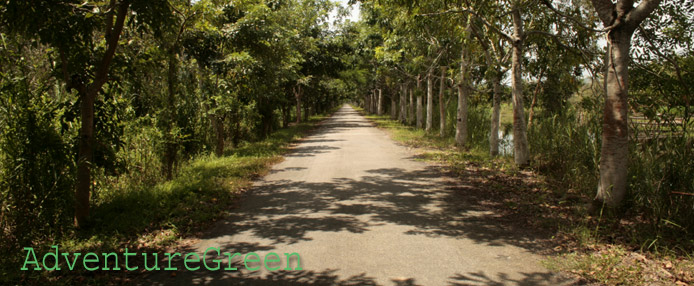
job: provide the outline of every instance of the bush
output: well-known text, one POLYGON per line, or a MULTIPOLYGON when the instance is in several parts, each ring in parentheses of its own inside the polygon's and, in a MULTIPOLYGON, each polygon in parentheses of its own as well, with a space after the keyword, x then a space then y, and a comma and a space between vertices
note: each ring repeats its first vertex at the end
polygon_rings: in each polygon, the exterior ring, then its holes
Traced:
POLYGON ((3 242, 0 246, 5 250, 32 245, 40 239, 57 237, 64 228, 71 226, 73 211, 72 205, 73 161, 70 155, 71 148, 63 139, 59 132, 55 104, 49 100, 50 96, 44 92, 31 93, 26 80, 21 78, 10 81, 5 81, 0 92, 1 105, 0 110, 0 148, 1 152, 0 163, 0 229, 3 242))
MULTIPOLYGON (((685 134, 681 136, 672 137, 632 144, 630 149, 629 190, 627 201, 630 207, 642 214, 650 223, 652 230, 657 236, 652 239, 662 236, 667 236, 686 240, 686 236, 681 238, 680 233, 694 233, 694 195, 694 163, 694 140, 685 134)), ((683 241, 694 247, 694 241, 690 235, 690 241, 683 241)))
POLYGON ((562 115, 556 115, 537 119, 528 132, 528 138, 530 150, 533 155, 533 164, 539 171, 560 184, 560 191, 567 192, 570 188, 588 196, 593 196, 598 182, 599 175, 600 133, 594 120, 581 120, 576 111, 568 110, 562 115))

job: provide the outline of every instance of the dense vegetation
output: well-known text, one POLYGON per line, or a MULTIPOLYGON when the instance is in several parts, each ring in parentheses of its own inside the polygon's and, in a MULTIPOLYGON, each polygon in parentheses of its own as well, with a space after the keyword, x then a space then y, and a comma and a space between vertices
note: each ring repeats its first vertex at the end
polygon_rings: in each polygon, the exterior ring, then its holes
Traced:
MULTIPOLYGON (((508 168, 506 157, 512 155, 514 170, 531 170, 546 182, 556 200, 545 200, 558 208, 571 206, 570 217, 584 217, 568 225, 555 225, 578 240, 619 245, 623 249, 691 258, 694 244, 694 140, 692 136, 691 93, 688 82, 692 80, 694 5, 686 1, 642 1, 636 5, 629 1, 513 1, 488 2, 484 1, 382 1, 361 4, 364 27, 374 51, 374 92, 365 94, 363 101, 366 112, 381 115, 389 109, 391 118, 425 132, 395 130, 411 144, 445 149, 453 143, 462 149, 462 153, 445 153, 444 160, 455 168, 460 162, 447 162, 453 158, 499 169, 508 168)), ((591 265, 582 275, 595 278, 598 261, 590 254, 568 268, 591 265)), ((607 279, 609 275, 596 280, 608 284, 633 283, 642 279, 616 281, 607 279)), ((628 251, 609 258, 619 261, 628 251)), ((382 125, 392 129, 392 123, 384 121, 382 125)))
POLYGON ((0 250, 11 259, 3 260, 3 277, 15 272, 9 264, 21 255, 21 247, 49 245, 57 242, 77 244, 76 249, 113 240, 112 248, 159 227, 183 234, 195 225, 215 217, 225 207, 185 209, 181 206, 202 202, 229 203, 228 197, 248 186, 246 181, 277 160, 285 145, 310 128, 312 115, 329 112, 346 97, 357 92, 351 82, 346 82, 338 77, 350 64, 350 42, 336 29, 329 29, 328 14, 336 5, 326 1, 239 1, 232 4, 225 1, 115 1, 0 1, 0 169, 0 250), (230 181, 237 185, 217 187, 217 183, 230 181))
MULTIPOLYGON (((217 175, 200 175, 200 165, 218 166, 225 177, 248 178, 274 159, 299 130, 305 130, 311 115, 327 113, 346 100, 360 103, 368 112, 384 114, 470 153, 486 155, 485 160, 513 157, 513 168, 534 170, 552 183, 559 202, 574 204, 581 215, 596 216, 602 239, 610 240, 610 230, 627 234, 630 243, 650 250, 668 249, 680 254, 694 251, 694 132, 691 105, 694 76, 694 4, 690 1, 643 0, 636 5, 631 1, 469 1, 403 0, 361 1, 361 21, 331 22, 328 16, 332 9, 345 16, 335 3, 322 0, 253 0, 47 1, 1 0, 0 9, 0 252, 16 254, 21 247, 68 240, 87 241, 118 233, 140 235, 155 226, 185 233, 191 224, 174 218, 179 201, 209 201, 230 190, 200 182, 217 175), (164 201, 165 213, 145 215, 143 220, 102 225, 112 213, 134 213, 130 205, 142 200, 142 208, 151 208, 156 200, 164 201), (236 164, 252 172, 242 174, 223 166, 236 164), (195 193, 202 188, 211 189, 210 193, 195 193)), ((215 214, 202 213, 195 221, 204 221, 215 214)))

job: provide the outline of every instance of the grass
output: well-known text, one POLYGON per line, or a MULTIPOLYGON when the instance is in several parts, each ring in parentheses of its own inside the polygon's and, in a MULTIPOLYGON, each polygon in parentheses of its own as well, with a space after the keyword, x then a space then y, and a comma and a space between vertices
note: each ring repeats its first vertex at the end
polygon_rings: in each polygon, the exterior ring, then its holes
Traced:
MULTIPOLYGON (((263 141, 246 143, 239 147, 225 152, 224 156, 202 155, 185 164, 175 178, 149 187, 134 183, 130 187, 111 189, 101 194, 97 204, 93 206, 90 226, 82 230, 76 230, 59 239, 46 242, 34 248, 39 258, 54 244, 59 246, 61 252, 123 253, 126 247, 132 252, 157 252, 184 242, 188 238, 196 235, 226 213, 238 196, 250 187, 253 180, 265 174, 272 165, 282 160, 282 155, 287 152, 290 143, 308 134, 326 116, 314 116, 307 122, 277 131, 263 141)), ((100 271, 95 272, 77 271, 17 271, 23 264, 25 252, 12 254, 0 263, 0 284, 41 284, 45 283, 71 285, 89 279, 91 284, 110 284, 116 279, 122 283, 128 283, 136 273, 116 274, 100 271)))
MULTIPOLYGON (((486 146, 472 146, 465 150, 457 149, 451 137, 441 138, 436 131, 430 134, 382 116, 366 114, 361 108, 355 108, 379 127, 390 133, 393 139, 409 147, 417 148, 417 158, 443 165, 459 177, 463 184, 473 186, 475 194, 483 194, 487 202, 497 202, 489 204, 501 216, 512 218, 515 223, 539 232, 546 232, 550 238, 548 242, 552 249, 544 263, 551 270, 566 272, 579 278, 585 282, 603 285, 692 285, 694 281, 694 270, 693 253, 666 246, 670 244, 654 243, 658 238, 652 239, 650 245, 642 245, 644 232, 635 229, 638 224, 622 218, 608 218, 587 214, 584 203, 591 199, 579 188, 564 188, 562 183, 544 176, 537 170, 520 170, 514 166, 511 157, 490 157, 486 146)), ((502 123, 512 124, 510 104, 503 104, 502 109, 502 123)))

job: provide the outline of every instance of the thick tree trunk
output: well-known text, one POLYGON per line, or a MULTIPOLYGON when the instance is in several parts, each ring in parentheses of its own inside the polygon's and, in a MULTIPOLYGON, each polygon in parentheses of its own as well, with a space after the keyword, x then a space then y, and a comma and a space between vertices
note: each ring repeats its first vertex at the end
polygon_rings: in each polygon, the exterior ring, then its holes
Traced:
POLYGON ((605 86, 606 95, 605 100, 600 167, 600 180, 594 205, 603 203, 611 207, 619 206, 626 193, 628 158, 628 128, 627 124, 628 106, 628 68, 631 39, 633 33, 640 23, 660 5, 661 0, 643 0, 634 8, 634 1, 620 0, 615 3, 609 0, 591 0, 592 4, 605 27, 609 27, 606 65, 605 86))
MULTIPOLYGON (((461 53, 460 74, 460 81, 458 85, 458 101, 457 108, 456 129, 456 133, 455 137, 456 143, 459 147, 464 147, 467 145, 468 129, 467 123, 468 113, 468 105, 467 103, 469 95, 469 71, 468 71, 470 64, 469 62, 468 49, 463 48, 461 53)), ((466 36, 470 40, 470 25, 468 25, 466 36)))
POLYGON ((401 84, 400 99, 400 119, 401 123, 406 124, 407 120, 407 87, 405 83, 401 84))
POLYGON ((423 101, 422 97, 421 84, 422 80, 420 75, 417 76, 417 80, 416 111, 416 128, 418 129, 422 129, 424 125, 423 124, 423 101))
POLYGON ((628 111, 628 70, 630 43, 633 32, 627 29, 618 29, 609 33, 609 37, 607 57, 606 94, 603 118, 603 124, 600 169, 600 180, 595 200, 611 207, 619 205, 626 194, 627 182, 628 150, 628 127, 627 123, 628 111))
POLYGON ((446 66, 442 66, 441 69, 441 74, 439 94, 439 101, 440 123, 440 130, 439 134, 441 138, 445 136, 445 120, 446 122, 445 111, 444 95, 445 85, 445 79, 447 68, 446 66))
POLYGON ((427 96, 426 119, 426 125, 425 130, 426 132, 430 132, 433 126, 433 96, 434 98, 433 91, 433 79, 432 70, 434 69, 429 69, 427 76, 427 96))
POLYGON ((491 123, 490 144, 490 153, 493 157, 499 154, 499 136, 500 114, 500 101, 502 89, 501 82, 501 74, 498 70, 493 77, 493 103, 491 123))
POLYGON ((524 36, 521 16, 519 10, 515 9, 512 14, 514 30, 514 38, 512 60, 512 90, 513 112, 514 149, 514 160, 516 165, 521 166, 527 166, 529 163, 529 155, 525 119, 523 101, 522 61, 523 54, 524 36))

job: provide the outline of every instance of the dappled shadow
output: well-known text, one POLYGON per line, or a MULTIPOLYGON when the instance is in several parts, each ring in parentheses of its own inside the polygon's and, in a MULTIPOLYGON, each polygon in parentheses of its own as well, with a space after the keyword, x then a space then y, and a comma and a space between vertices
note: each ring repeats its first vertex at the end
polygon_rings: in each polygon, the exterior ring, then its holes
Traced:
POLYGON ((287 157, 305 157, 316 156, 316 155, 329 152, 333 150, 337 150, 340 148, 326 145, 308 145, 306 146, 296 147, 291 149, 291 153, 284 156, 287 157))
POLYGON ((544 272, 524 273, 519 273, 523 276, 520 278, 511 278, 509 274, 505 273, 497 273, 494 278, 480 271, 479 272, 464 274, 457 274, 449 278, 450 282, 449 285, 458 286, 476 286, 480 285, 489 286, 503 286, 507 285, 532 286, 540 284, 561 285, 583 285, 585 284, 575 278, 570 278, 560 274, 544 272))
POLYGON ((277 243, 293 243, 311 238, 305 235, 312 231, 326 231, 330 232, 345 231, 356 233, 366 232, 370 226, 384 223, 411 226, 405 234, 435 236, 446 236, 471 239, 481 244, 496 245, 515 245, 531 250, 538 248, 536 235, 522 226, 513 224, 507 216, 491 212, 485 205, 495 203, 484 200, 484 194, 470 195, 467 188, 454 185, 442 185, 432 191, 432 185, 444 183, 438 179, 442 174, 434 166, 422 170, 408 171, 397 168, 387 168, 368 170, 368 175, 358 180, 338 177, 331 182, 300 182, 287 180, 271 181, 256 188, 250 198, 244 202, 244 206, 232 213, 229 219, 222 222, 205 237, 210 238, 230 233, 248 232, 259 238, 269 239, 277 243))
POLYGON ((275 169, 272 170, 268 173, 272 174, 284 172, 296 172, 308 169, 304 167, 287 167, 289 168, 275 169))
MULTIPOLYGON (((214 278, 209 277, 209 273, 192 272, 187 275, 176 276, 172 276, 153 283, 150 285, 262 285, 282 285, 286 286, 301 285, 334 285, 338 286, 379 285, 373 277, 369 277, 364 273, 346 278, 342 279, 336 274, 336 270, 329 269, 321 271, 283 271, 273 272, 263 276, 242 274, 238 272, 216 272, 214 278)), ((414 284, 396 284, 399 285, 416 285, 414 284)))
POLYGON ((328 120, 322 123, 320 127, 316 132, 315 136, 327 135, 332 133, 336 133, 356 130, 366 128, 370 128, 375 127, 375 124, 370 121, 365 119, 359 115, 360 114, 352 109, 342 109, 337 112, 328 120), (355 116, 357 116, 358 120, 354 120, 355 116))
POLYGON ((302 139, 297 142, 304 143, 323 143, 342 142, 346 140, 342 140, 330 139, 321 138, 309 137, 312 139, 302 139))
MULTIPOLYGON (((358 179, 338 178, 326 183, 283 180, 266 182, 251 191, 241 207, 233 211, 228 219, 221 221, 202 238, 211 240, 224 252, 237 252, 244 253, 275 250, 275 244, 291 244, 312 239, 309 233, 317 231, 334 232, 367 233, 371 227, 383 224, 393 224, 411 227, 404 234, 437 237, 441 236, 470 239, 477 243, 493 246, 514 245, 530 250, 539 249, 536 235, 520 226, 508 223, 504 216, 489 211, 485 205, 483 196, 468 196, 466 189, 451 185, 441 185, 441 172, 434 167, 429 167, 421 170, 409 171, 397 168, 386 168, 367 170, 368 175, 358 179), (221 243, 227 235, 246 233, 266 244, 233 242, 221 243), (431 189, 438 182, 438 187, 431 189)), ((168 284, 225 284, 229 283, 255 285, 376 285, 375 279, 364 276, 352 277, 341 280, 330 269, 322 272, 306 271, 280 271, 261 274, 243 272, 215 271, 182 272, 174 277, 167 277, 167 273, 159 273, 156 280, 168 284)), ((483 273, 452 276, 452 285, 533 285, 554 279, 551 273, 522 273, 525 277, 520 280, 512 280, 503 272, 492 278, 483 273)), ((390 281, 395 285, 417 285, 411 278, 390 281)), ((201 252, 205 250, 184 249, 180 251, 201 252)))
MULTIPOLYGON (((391 231, 402 233, 406 236, 470 241, 474 244, 489 246, 515 246, 530 252, 538 252, 545 249, 539 242, 544 237, 523 223, 513 210, 503 211, 504 202, 489 194, 496 186, 491 174, 478 174, 489 180, 479 180, 471 175, 458 180, 446 179, 453 177, 435 166, 399 167, 400 160, 380 168, 365 169, 341 178, 322 178, 318 181, 303 181, 306 177, 258 181, 255 187, 244 195, 238 208, 230 211, 229 217, 219 222, 202 236, 205 244, 189 251, 199 253, 207 245, 219 246, 221 250, 245 253, 256 251, 279 251, 276 245, 290 245, 316 239, 317 233, 340 233, 369 235, 376 227, 388 225, 391 231), (255 244, 234 242, 230 236, 238 236, 247 241, 259 241, 255 244)), ((198 271, 181 273, 173 278, 166 277, 153 280, 171 284, 326 285, 376 285, 376 280, 366 273, 345 278, 338 275, 341 269, 328 269, 321 271, 307 269, 299 271, 252 272, 198 271)), ((358 120, 331 119, 310 138, 310 142, 298 146, 286 157, 306 157, 339 150, 340 141, 324 137, 328 132, 342 132, 339 128, 366 128, 371 126, 358 120)), ((508 284, 529 285, 549 281, 551 273, 528 273, 522 279, 502 273, 492 278, 480 273, 452 276, 453 285, 504 285, 508 284)), ((418 285, 417 281, 408 277, 389 279, 389 285, 418 285)), ((307 167, 285 167, 271 172, 305 172, 307 167)), ((455 271, 438 277, 443 278, 455 271)))

